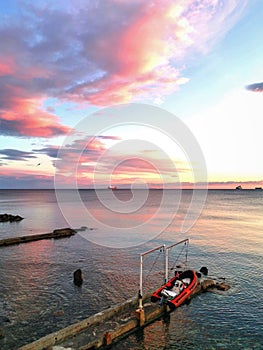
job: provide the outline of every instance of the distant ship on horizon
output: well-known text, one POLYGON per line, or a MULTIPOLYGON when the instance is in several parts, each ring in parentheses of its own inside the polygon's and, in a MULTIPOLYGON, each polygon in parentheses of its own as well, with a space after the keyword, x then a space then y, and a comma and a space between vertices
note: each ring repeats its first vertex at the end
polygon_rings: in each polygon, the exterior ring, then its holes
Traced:
POLYGON ((241 185, 238 186, 234 189, 238 190, 242 190, 243 189, 241 185))
POLYGON ((112 190, 116 190, 117 188, 117 186, 111 185, 107 187, 109 188, 108 189, 112 190))

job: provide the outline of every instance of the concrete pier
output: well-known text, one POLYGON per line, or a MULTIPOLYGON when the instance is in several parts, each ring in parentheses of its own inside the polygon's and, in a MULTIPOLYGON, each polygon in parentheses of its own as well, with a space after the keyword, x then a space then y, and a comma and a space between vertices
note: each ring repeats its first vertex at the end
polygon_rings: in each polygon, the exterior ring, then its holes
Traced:
POLYGON ((3 246, 7 246, 16 244, 25 243, 46 239, 57 239, 62 238, 69 237, 75 234, 77 232, 76 231, 70 228, 65 228, 61 229, 57 229, 50 233, 46 233, 30 235, 17 237, 9 238, 4 239, 0 240, 0 247, 3 246))
MULTIPOLYGON (((138 304, 138 297, 133 298, 123 303, 107 309, 77 323, 71 325, 63 329, 48 335, 30 344, 21 347, 19 350, 51 350, 53 346, 58 345, 66 348, 69 347, 75 350, 86 350, 97 349, 111 344, 118 341, 132 333, 144 327, 158 319, 170 313, 169 307, 164 304, 161 308, 158 304, 150 303, 150 293, 143 298, 143 308, 137 308, 138 304)), ((230 288, 227 284, 210 279, 205 279, 200 281, 191 295, 191 299, 196 295, 212 289, 226 290, 230 288)))

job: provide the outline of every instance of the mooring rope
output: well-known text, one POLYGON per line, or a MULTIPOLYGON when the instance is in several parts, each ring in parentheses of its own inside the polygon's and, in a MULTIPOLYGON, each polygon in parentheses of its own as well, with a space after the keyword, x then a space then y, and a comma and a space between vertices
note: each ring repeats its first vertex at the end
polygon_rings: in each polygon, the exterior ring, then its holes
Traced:
POLYGON ((185 248, 186 245, 185 263, 184 261, 185 266, 187 266, 187 262, 188 250, 188 245, 186 241, 182 248, 173 265, 170 269, 171 271, 174 270, 175 267, 177 263, 185 248))
POLYGON ((147 280, 152 271, 155 266, 156 265, 161 253, 163 253, 163 249, 160 249, 159 253, 155 259, 149 271, 145 277, 146 281, 147 280))

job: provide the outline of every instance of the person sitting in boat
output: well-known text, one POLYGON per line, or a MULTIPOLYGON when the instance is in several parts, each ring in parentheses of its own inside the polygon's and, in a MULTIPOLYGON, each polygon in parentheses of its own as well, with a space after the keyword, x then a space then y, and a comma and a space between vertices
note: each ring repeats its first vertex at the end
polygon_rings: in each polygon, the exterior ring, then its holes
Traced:
POLYGON ((182 281, 180 280, 176 280, 174 286, 170 289, 168 289, 164 288, 161 292, 161 294, 165 297, 169 299, 173 299, 174 298, 181 293, 184 288, 184 285, 182 281))

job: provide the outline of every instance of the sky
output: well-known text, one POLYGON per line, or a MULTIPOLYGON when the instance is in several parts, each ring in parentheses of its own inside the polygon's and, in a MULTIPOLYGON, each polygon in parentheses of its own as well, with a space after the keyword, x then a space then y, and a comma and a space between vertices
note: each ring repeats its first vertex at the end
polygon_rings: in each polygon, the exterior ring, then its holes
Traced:
POLYGON ((209 188, 234 188, 238 185, 248 189, 263 186, 262 138, 263 122, 263 5, 261 0, 133 0, 64 0, 8 1, 0 0, 0 188, 53 188, 57 185, 69 187, 76 184, 79 188, 106 187, 111 184, 121 187, 146 184, 152 187, 190 188, 195 183, 203 184, 207 182, 209 188), (192 140, 197 153, 203 154, 206 168, 202 177, 196 175, 195 169, 204 166, 193 160, 191 147, 184 145, 192 140), (191 132, 184 141, 177 142, 180 135, 173 131, 172 119, 191 132), (137 117, 127 118, 131 107, 137 117), (152 116, 154 109, 160 114, 156 121, 152 116))

